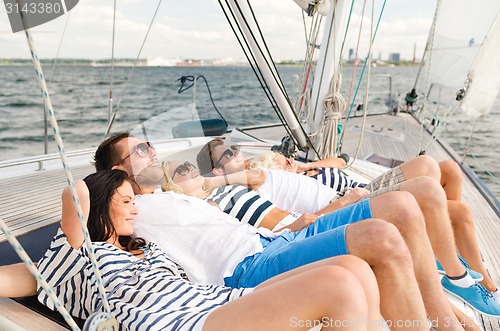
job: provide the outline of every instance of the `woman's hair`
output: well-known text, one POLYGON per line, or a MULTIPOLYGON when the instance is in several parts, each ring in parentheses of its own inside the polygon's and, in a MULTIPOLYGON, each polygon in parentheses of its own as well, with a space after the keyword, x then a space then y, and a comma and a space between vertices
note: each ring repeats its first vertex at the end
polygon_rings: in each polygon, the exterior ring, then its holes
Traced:
MULTIPOLYGON (((125 182, 131 182, 126 172, 121 170, 102 170, 88 176, 83 179, 89 189, 90 199, 90 210, 87 225, 89 231, 90 237, 92 241, 106 241, 116 233, 110 214, 110 208, 113 196, 118 188, 125 182)), ((145 245, 145 240, 141 238, 133 238, 130 236, 120 236, 118 240, 121 245, 128 251, 136 250, 145 245)))
POLYGON ((176 193, 182 194, 184 193, 180 186, 174 183, 174 182, 169 174, 170 169, 172 162, 170 161, 162 162, 162 167, 164 175, 163 177, 162 184, 162 191, 172 191, 176 193))
POLYGON ((276 164, 276 159, 279 154, 275 152, 271 151, 260 154, 256 157, 250 161, 250 167, 251 169, 258 168, 265 168, 276 169, 285 170, 280 166, 276 164))

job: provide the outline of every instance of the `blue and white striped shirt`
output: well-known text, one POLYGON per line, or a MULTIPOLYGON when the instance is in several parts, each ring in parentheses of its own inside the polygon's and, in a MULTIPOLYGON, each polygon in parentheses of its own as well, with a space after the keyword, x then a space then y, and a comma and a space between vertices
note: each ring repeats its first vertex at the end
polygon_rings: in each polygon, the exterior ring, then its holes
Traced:
MULTIPOLYGON (((218 307, 245 294, 247 289, 233 289, 221 286, 209 285, 194 285, 182 277, 184 271, 174 262, 154 243, 147 245, 144 258, 140 259, 106 242, 98 242, 93 245, 112 313, 120 324, 122 330, 192 330, 196 323, 218 307)), ((66 307, 71 315, 85 319, 93 312, 102 311, 102 304, 86 246, 76 250, 69 245, 63 232, 59 229, 44 257, 39 261, 38 268, 66 307)), ((54 304, 39 286, 38 300, 53 310, 54 304)))
MULTIPOLYGON (((357 182, 351 179, 339 169, 335 168, 317 168, 315 169, 318 173, 308 177, 310 177, 315 179, 321 183, 339 192, 343 192, 347 188, 351 188, 360 187, 362 188, 366 186, 366 184, 357 182)), ((307 175, 307 171, 301 174, 307 175)))
POLYGON ((243 223, 247 223, 257 228, 263 219, 275 206, 268 200, 263 198, 253 190, 244 186, 234 185, 229 185, 214 190, 209 197, 206 198, 207 201, 211 200, 217 203, 221 210, 237 219, 243 223))

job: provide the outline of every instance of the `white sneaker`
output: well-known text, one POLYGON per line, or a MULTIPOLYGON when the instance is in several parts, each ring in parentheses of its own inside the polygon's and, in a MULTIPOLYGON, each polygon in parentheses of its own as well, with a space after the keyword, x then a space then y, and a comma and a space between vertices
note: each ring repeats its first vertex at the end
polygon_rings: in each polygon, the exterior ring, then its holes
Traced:
POLYGON ((500 303, 500 291, 498 289, 494 292, 491 292, 493 296, 493 298, 496 302, 500 303))

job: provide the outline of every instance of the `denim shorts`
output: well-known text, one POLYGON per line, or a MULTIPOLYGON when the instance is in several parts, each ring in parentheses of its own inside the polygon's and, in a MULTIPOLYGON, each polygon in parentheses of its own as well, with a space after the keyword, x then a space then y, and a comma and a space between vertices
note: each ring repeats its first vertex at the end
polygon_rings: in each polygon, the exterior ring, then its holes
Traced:
POLYGON ((285 232, 273 240, 261 236, 261 242, 264 248, 262 252, 247 257, 237 265, 232 276, 224 278, 226 286, 235 288, 248 287, 253 287, 272 277, 307 264, 331 257, 348 254, 345 236, 347 225, 372 217, 369 200, 367 199, 346 207, 332 213, 326 214, 318 218, 316 222, 298 232, 285 232))

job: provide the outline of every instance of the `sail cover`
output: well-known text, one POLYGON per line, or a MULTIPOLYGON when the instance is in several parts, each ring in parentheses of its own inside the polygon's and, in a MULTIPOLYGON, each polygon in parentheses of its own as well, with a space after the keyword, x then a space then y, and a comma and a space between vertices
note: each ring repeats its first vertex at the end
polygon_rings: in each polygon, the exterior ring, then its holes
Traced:
POLYGON ((452 102, 459 90, 465 87, 469 71, 482 45, 500 10, 500 0, 476 0, 472 6, 470 0, 441 0, 439 4, 438 12, 435 23, 433 34, 431 35, 432 45, 431 51, 426 58, 427 65, 430 66, 429 71, 428 83, 433 85, 433 93, 439 93, 439 99, 446 103, 452 102))

